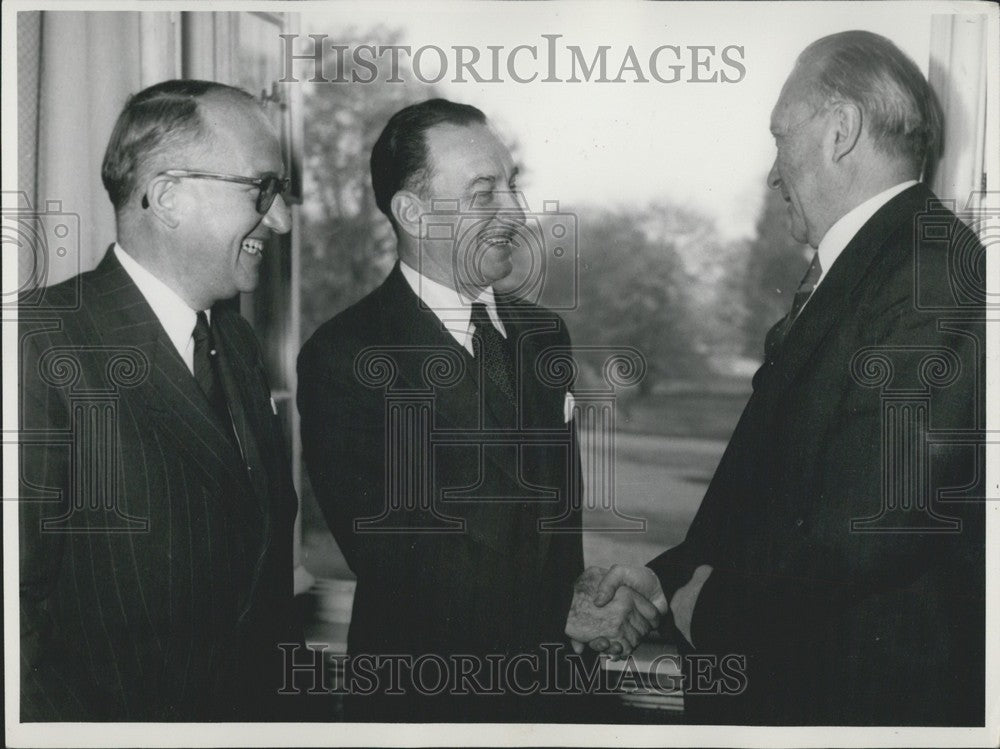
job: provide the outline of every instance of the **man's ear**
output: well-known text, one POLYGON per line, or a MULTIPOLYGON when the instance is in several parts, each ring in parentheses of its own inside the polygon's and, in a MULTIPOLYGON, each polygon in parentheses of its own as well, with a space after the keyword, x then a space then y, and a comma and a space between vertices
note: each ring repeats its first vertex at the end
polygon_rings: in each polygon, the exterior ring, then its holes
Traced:
POLYGON ((423 200, 414 193, 408 190, 400 190, 393 197, 390 205, 393 216, 398 226, 409 235, 414 238, 420 238, 420 231, 421 217, 425 212, 423 200))
POLYGON ((858 106, 851 102, 840 102, 834 107, 833 118, 834 128, 833 132, 832 155, 834 161, 838 162, 855 148, 860 137, 863 125, 863 119, 862 112, 858 106))
POLYGON ((177 187, 179 183, 179 179, 162 174, 153 178, 148 184, 142 200, 143 209, 169 228, 176 228, 180 221, 179 198, 177 187))

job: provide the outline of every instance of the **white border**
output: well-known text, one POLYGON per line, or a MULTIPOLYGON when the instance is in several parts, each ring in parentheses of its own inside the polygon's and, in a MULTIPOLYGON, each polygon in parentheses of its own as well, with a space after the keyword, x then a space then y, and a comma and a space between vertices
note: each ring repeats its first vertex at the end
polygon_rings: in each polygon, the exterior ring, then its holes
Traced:
MULTIPOLYGON (((98 747, 121 746, 340 746, 366 744, 392 746, 576 745, 581 746, 708 746, 726 744, 745 746, 816 747, 859 745, 881 747, 997 746, 1000 742, 1000 668, 987 669, 987 728, 799 728, 656 726, 481 725, 300 723, 296 724, 118 724, 19 724, 19 651, 17 595, 18 543, 16 502, 4 502, 4 608, 6 745, 11 746, 65 746, 98 747)), ((8 158, 3 159, 2 190, 17 191, 17 159, 12 156, 17 137, 16 52, 16 12, 20 10, 112 10, 173 11, 187 10, 238 11, 269 10, 296 12, 330 7, 330 3, 273 1, 176 2, 172 0, 150 0, 143 2, 44 1, 8 0, 2 5, 2 86, 3 113, 0 133, 8 158)), ((997 96, 1000 92, 1000 25, 997 5, 977 2, 900 1, 892 4, 904 10, 989 14, 988 132, 999 133, 997 96)), ((987 664, 998 665, 1000 545, 987 543, 987 635, 987 664)), ((995 324, 988 349, 988 431, 1000 432, 1000 348, 995 324)), ((16 337, 3 335, 3 404, 17 404, 16 337)), ((16 445, 3 445, 4 497, 17 495, 16 445)), ((1000 485, 1000 444, 989 447, 987 481, 996 493, 1000 485)), ((1000 139, 987 137, 991 174, 1000 179, 1000 139)), ((1000 504, 988 507, 987 535, 995 540, 1000 530, 1000 504)), ((988 289, 995 295, 1000 289, 1000 264, 994 256, 988 266, 988 289)), ((2 270, 7 278, 17 276, 17 255, 4 252, 2 270)), ((17 430, 17 407, 3 408, 3 431, 17 430)), ((846 2, 823 2, 824 7, 842 6, 845 15, 858 11, 858 4, 846 2)), ((423 4, 425 8, 446 9, 455 3, 437 1, 423 4)), ((699 2, 686 5, 719 11, 720 3, 699 2)), ((380 1, 375 3, 390 9, 396 4, 380 1)), ((788 2, 781 5, 801 7, 807 3, 788 2)), ((338 0, 334 5, 349 6, 348 0, 338 0)))

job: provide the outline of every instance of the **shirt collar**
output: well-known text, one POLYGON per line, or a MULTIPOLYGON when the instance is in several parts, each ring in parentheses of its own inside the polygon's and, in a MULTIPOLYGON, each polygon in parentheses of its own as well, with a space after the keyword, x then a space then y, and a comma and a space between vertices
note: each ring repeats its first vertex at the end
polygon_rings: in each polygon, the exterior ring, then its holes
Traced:
POLYGON ((488 287, 482 291, 476 299, 472 299, 422 274, 405 262, 400 261, 400 269, 405 279, 421 301, 431 310, 454 339, 469 352, 473 352, 472 340, 471 309, 472 302, 483 302, 491 320, 498 331, 506 338, 506 330, 498 314, 493 288, 488 287))
POLYGON ((196 314, 178 294, 149 271, 130 255, 117 241, 114 248, 117 259, 139 289, 161 324, 173 344, 183 358, 196 322, 196 314))
POLYGON ((908 180, 879 193, 857 206, 842 217, 829 229, 821 241, 817 250, 822 270, 817 286, 824 279, 830 268, 857 233, 878 210, 898 194, 916 184, 917 180, 908 180))

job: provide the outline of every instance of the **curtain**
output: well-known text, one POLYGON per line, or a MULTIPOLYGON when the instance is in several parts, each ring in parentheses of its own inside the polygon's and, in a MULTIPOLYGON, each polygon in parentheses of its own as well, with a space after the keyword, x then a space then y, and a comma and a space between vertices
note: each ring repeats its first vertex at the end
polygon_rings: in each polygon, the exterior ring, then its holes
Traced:
POLYGON ((986 144, 987 122, 987 15, 950 14, 932 16, 930 55, 928 74, 929 83, 937 96, 944 114, 944 140, 942 153, 931 180, 931 187, 941 199, 954 201, 957 210, 978 208, 987 168, 986 144))
MULTIPOLYGON (((95 267, 116 235, 113 208, 100 180, 101 161, 116 118, 131 94, 162 80, 187 76, 232 83, 240 49, 239 21, 248 22, 251 14, 198 12, 113 12, 21 11, 17 15, 18 103, 18 171, 19 207, 40 212, 69 214, 60 224, 70 227, 70 235, 58 244, 70 250, 60 254, 53 243, 40 264, 29 247, 19 252, 19 288, 49 285, 95 267)), ((296 591, 303 592, 313 580, 301 563, 300 525, 297 521, 294 552, 296 591)), ((297 457, 298 428, 294 416, 288 436, 297 457)), ((264 14, 277 33, 283 30, 281 14, 264 14)), ((294 382, 294 351, 288 358, 286 381, 294 382)), ((297 322, 288 336, 297 350, 297 322)), ((289 399, 294 414, 294 389, 289 399)))
POLYGON ((19 190, 26 194, 22 207, 33 206, 36 198, 37 156, 36 140, 38 123, 39 77, 41 11, 25 11, 17 13, 17 51, 18 141, 20 145, 17 156, 18 160, 19 190))
POLYGON ((19 189, 35 211, 48 213, 61 212, 74 217, 68 251, 60 256, 49 252, 46 284, 54 283, 95 266, 115 236, 114 213, 100 179, 101 160, 115 120, 129 96, 147 85, 179 75, 179 13, 170 12, 90 12, 38 11, 18 13, 18 146, 19 189))

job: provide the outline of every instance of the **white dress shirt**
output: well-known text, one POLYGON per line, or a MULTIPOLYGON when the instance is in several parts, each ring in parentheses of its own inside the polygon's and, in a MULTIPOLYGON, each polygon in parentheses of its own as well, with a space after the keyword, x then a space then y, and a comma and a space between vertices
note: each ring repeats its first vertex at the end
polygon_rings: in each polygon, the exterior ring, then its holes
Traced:
POLYGON ((817 249, 822 271, 816 286, 818 288, 834 263, 853 238, 875 213, 898 194, 916 184, 917 180, 910 180, 898 184, 870 198, 850 211, 838 220, 825 234, 817 249))
MULTIPOLYGON (((490 319, 496 328, 505 339, 507 335, 502 321, 498 316, 495 299, 492 287, 485 288, 474 301, 458 292, 423 275, 406 263, 401 261, 400 268, 405 279, 421 301, 431 310, 457 342, 474 357, 474 350, 472 340, 476 328, 471 321, 471 306, 473 302, 482 302, 485 306, 490 319)), ((572 394, 567 392, 564 399, 564 421, 569 422, 573 416, 574 402, 572 394)))
POLYGON ((421 274, 406 263, 401 261, 400 268, 405 279, 422 302, 431 310, 457 342, 474 356, 472 339, 476 328, 471 321, 471 307, 474 302, 483 303, 496 329, 506 338, 506 331, 498 315, 492 287, 487 287, 473 300, 454 290, 421 274))
MULTIPOLYGON (((179 295, 128 254, 121 245, 116 242, 114 248, 117 259, 139 289, 161 324, 176 349, 193 375, 194 369, 193 359, 194 353, 193 333, 196 321, 196 314, 179 295)), ((210 318, 210 309, 206 313, 210 318)))

